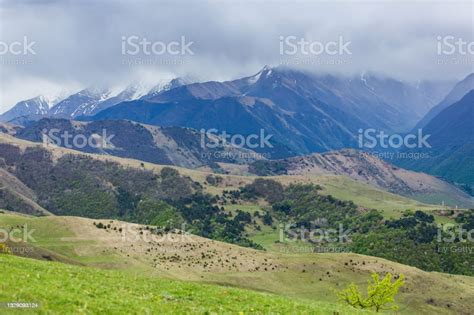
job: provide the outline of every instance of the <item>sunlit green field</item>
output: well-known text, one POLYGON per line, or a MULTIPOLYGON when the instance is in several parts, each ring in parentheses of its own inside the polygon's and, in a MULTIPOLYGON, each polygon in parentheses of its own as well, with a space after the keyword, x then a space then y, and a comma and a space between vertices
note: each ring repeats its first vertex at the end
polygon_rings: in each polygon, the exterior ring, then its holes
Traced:
MULTIPOLYGON (((15 302, 38 303, 38 308, 25 311, 43 314, 336 314, 355 314, 362 313, 341 305, 322 302, 312 302, 234 288, 160 279, 143 276, 139 277, 118 271, 103 270, 28 259, 2 254, 0 260, 2 279, 0 286, 0 303, 15 302)), ((8 309, 3 303, 0 313, 26 313, 21 309, 8 309)))

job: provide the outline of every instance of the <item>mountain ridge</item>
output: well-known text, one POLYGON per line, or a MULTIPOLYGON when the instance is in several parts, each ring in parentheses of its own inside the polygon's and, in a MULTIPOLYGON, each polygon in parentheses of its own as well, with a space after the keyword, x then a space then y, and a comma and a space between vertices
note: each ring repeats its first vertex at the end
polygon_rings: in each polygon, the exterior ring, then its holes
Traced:
POLYGON ((474 206, 474 199, 464 192, 448 183, 428 174, 410 171, 399 167, 377 158, 369 153, 352 149, 341 150, 295 157, 281 160, 268 160, 257 161, 250 165, 249 172, 262 176, 287 175, 343 175, 351 178, 386 190, 390 192, 419 200, 427 200, 419 197, 425 195, 439 196, 439 202, 443 198, 447 204, 469 207, 474 206))
POLYGON ((160 127, 142 124, 128 120, 118 121, 106 121, 84 122, 61 119, 44 118, 39 121, 14 131, 14 136, 21 139, 42 143, 46 140, 57 146, 68 147, 82 152, 103 154, 136 159, 157 164, 170 165, 192 168, 207 166, 218 168, 216 162, 239 163, 247 163, 264 157, 244 148, 234 146, 230 143, 226 143, 215 135, 207 135, 193 129, 176 127, 160 127), (93 145, 88 144, 87 146, 74 145, 74 141, 70 140, 67 144, 62 136, 67 136, 71 139, 77 136, 94 139, 93 145), (213 147, 203 146, 203 143, 219 144, 213 147))
POLYGON ((426 134, 430 134, 429 142, 431 147, 408 150, 403 151, 406 153, 417 151, 419 153, 425 153, 429 157, 421 161, 404 159, 394 161, 402 167, 427 172, 439 176, 456 183, 468 185, 467 190, 474 194, 474 126, 472 123, 474 120, 474 87, 470 92, 465 95, 461 100, 445 108, 438 114, 425 126, 423 130, 426 134))
POLYGON ((474 73, 471 73, 465 78, 456 84, 453 88, 440 103, 433 107, 417 124, 414 129, 424 128, 429 122, 441 112, 448 107, 453 104, 461 100, 470 90, 474 89, 474 73))

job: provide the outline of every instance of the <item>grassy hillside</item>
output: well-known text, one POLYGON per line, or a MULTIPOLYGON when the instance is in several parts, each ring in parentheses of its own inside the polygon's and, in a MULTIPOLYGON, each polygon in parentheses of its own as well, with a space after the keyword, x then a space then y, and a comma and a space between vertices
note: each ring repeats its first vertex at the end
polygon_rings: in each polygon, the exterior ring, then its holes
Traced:
POLYGON ((388 192, 381 189, 364 183, 358 182, 350 178, 343 176, 333 176, 329 175, 323 176, 308 175, 304 176, 279 176, 274 178, 283 183, 300 182, 307 182, 317 184, 323 188, 322 193, 331 195, 341 200, 352 201, 356 204, 365 208, 382 210, 386 217, 400 217, 403 211, 407 209, 418 209, 428 211, 443 208, 440 206, 424 203, 405 197, 388 192))
MULTIPOLYGON (((313 253, 314 245, 308 242, 278 243, 279 236, 276 227, 283 207, 273 209, 274 202, 265 197, 249 198, 231 197, 257 178, 251 176, 221 175, 218 180, 209 178, 210 172, 177 168, 172 169, 134 160, 92 155, 86 158, 76 152, 63 149, 50 149, 46 152, 31 148, 31 143, 13 141, 19 147, 4 151, 9 171, 35 190, 30 199, 35 199, 58 216, 37 217, 0 212, 0 228, 8 229, 34 230, 33 242, 8 244, 17 255, 105 269, 120 269, 130 277, 189 281, 237 287, 272 293, 313 303, 317 302, 338 303, 334 291, 352 282, 364 285, 372 272, 402 274, 407 277, 407 285, 401 291, 397 301, 404 313, 465 313, 474 308, 474 278, 424 271, 384 259, 350 253, 313 253), (189 235, 183 236, 175 227, 159 222, 183 222, 187 223, 186 229, 204 237, 189 235), (257 210, 272 211, 274 227, 262 223, 263 216, 252 214, 257 210), (151 225, 169 226, 165 231, 158 232, 152 227, 115 220, 109 218, 151 225), (229 243, 247 246, 251 241, 267 251, 240 247, 229 243), (71 215, 92 217, 96 219, 79 218, 71 215), (239 214, 244 221, 236 220, 239 214)), ((292 203, 290 209, 301 209, 289 219, 313 220, 299 215, 311 214, 315 218, 338 216, 337 220, 360 219, 371 208, 382 210, 385 217, 399 217, 406 208, 431 211, 438 208, 387 192, 342 176, 293 175, 266 178, 278 181, 270 187, 285 185, 280 194, 292 203), (304 193, 305 198, 291 197, 286 190, 291 183, 315 184, 321 187, 316 195, 304 193), (327 195, 356 203, 341 202, 327 195)), ((370 237, 361 242, 362 253, 398 261, 398 257, 412 257, 432 262, 433 248, 420 247, 415 250, 400 241, 401 234, 393 234, 391 240, 387 242, 384 234, 374 242, 370 237), (379 255, 389 248, 391 256, 379 255)), ((460 257, 465 261, 464 268, 470 268, 470 260, 455 252, 448 252, 448 258, 460 257)), ((436 217, 437 221, 448 222, 452 217, 436 217)), ((410 261, 402 261, 407 264, 421 266, 410 261)), ((422 267, 426 270, 446 270, 422 267)))
MULTIPOLYGON (((474 278, 422 271, 416 268, 392 262, 384 259, 349 253, 315 253, 304 251, 308 244, 296 244, 281 248, 275 246, 274 251, 260 251, 215 241, 192 235, 183 239, 179 235, 171 233, 159 239, 152 238, 149 231, 144 229, 140 230, 141 226, 124 222, 105 220, 94 220, 72 217, 35 217, 5 213, 0 215, 0 227, 9 228, 20 225, 36 230, 34 234, 35 242, 29 244, 33 248, 26 256, 46 250, 58 256, 46 258, 56 260, 67 259, 72 263, 104 269, 119 269, 125 273, 119 276, 143 282, 143 274, 154 283, 155 279, 175 279, 210 284, 216 284, 272 293, 305 301, 310 304, 324 301, 333 305, 339 303, 332 290, 340 289, 352 281, 364 287, 371 272, 403 274, 407 277, 407 285, 401 291, 397 300, 403 314, 449 314, 453 312, 467 315, 469 310, 474 308, 474 278), (94 223, 111 224, 109 229, 97 228, 94 223), (121 234, 115 228, 123 228, 121 234)), ((30 291, 32 297, 35 291, 30 291)))
MULTIPOLYGON (((352 200, 358 205, 367 208, 374 208, 384 211, 388 217, 398 217, 403 210, 410 209, 431 210, 443 208, 441 205, 429 204, 432 196, 425 197, 426 203, 421 202, 394 194, 364 183, 356 181, 344 176, 333 176, 304 174, 306 175, 295 175, 270 177, 284 184, 296 182, 311 183, 317 184, 323 187, 322 193, 331 194, 339 199, 346 200, 352 200)), ((196 170, 174 167, 181 175, 188 176, 199 183, 203 184, 205 191, 214 194, 221 194, 223 190, 236 189, 244 185, 252 182, 257 176, 227 175, 219 174, 224 180, 217 186, 206 185, 206 177, 210 174, 211 170, 196 170)), ((140 161, 136 160, 105 155, 86 154, 81 152, 57 147, 49 147, 48 150, 56 160, 65 155, 73 156, 84 155, 92 157, 96 160, 116 162, 124 167, 130 167, 136 169, 151 171, 158 175, 165 166, 140 161)), ((9 136, 5 134, 0 134, 0 143, 18 146, 22 150, 29 148, 45 148, 38 144, 34 143, 9 136)), ((432 199, 441 202, 438 197, 432 199)), ((417 198, 424 198, 420 194, 417 198)))
POLYGON ((474 205, 473 200, 469 195, 444 181, 424 173, 410 171, 396 167, 365 152, 348 149, 344 150, 295 157, 283 160, 257 161, 250 165, 249 169, 254 173, 262 176, 269 175, 301 175, 305 177, 313 175, 341 175, 349 177, 359 182, 365 183, 399 195, 424 202, 428 201, 439 204, 443 201, 451 206, 470 207, 474 205))
MULTIPOLYGON (((137 276, 133 276, 124 272, 81 267, 52 262, 44 262, 7 255, 0 255, 0 264, 2 268, 2 280, 0 286, 0 301, 39 303, 35 312, 61 314, 172 314, 208 314, 212 313, 253 314, 289 314, 293 313, 304 314, 347 314, 360 313, 341 305, 323 302, 311 302, 241 289, 137 276)), ((16 313, 24 313, 24 310, 16 309, 16 313)), ((1 309, 2 314, 6 309, 1 309)))

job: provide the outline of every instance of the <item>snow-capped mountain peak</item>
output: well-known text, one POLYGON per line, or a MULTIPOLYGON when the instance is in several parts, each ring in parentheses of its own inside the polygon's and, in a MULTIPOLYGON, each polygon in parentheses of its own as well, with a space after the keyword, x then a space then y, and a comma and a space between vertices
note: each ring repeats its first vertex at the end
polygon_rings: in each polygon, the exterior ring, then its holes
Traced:
POLYGON ((70 96, 58 103, 53 107, 51 109, 49 113, 50 116, 58 118, 74 118, 79 116, 86 115, 91 112, 93 112, 96 106, 110 97, 111 93, 110 89, 106 89, 94 87, 90 87, 82 90, 70 96))
POLYGON ((140 99, 150 99, 162 93, 178 87, 194 83, 197 81, 189 77, 178 77, 171 80, 161 80, 150 89, 147 94, 143 95, 140 99))
POLYGON ((15 119, 19 118, 23 121, 35 120, 40 118, 47 114, 49 110, 49 100, 44 96, 39 96, 23 101, 18 102, 14 107, 0 116, 0 121, 16 123, 15 119))
POLYGON ((258 73, 252 76, 247 78, 247 83, 249 84, 253 84, 257 82, 262 76, 262 75, 266 77, 270 76, 272 73, 272 67, 265 65, 258 73))

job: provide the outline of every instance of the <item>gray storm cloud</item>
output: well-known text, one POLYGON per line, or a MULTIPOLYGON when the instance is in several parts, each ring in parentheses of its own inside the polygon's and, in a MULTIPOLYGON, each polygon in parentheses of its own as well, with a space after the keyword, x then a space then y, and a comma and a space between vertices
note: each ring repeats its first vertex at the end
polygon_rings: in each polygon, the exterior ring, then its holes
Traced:
MULTIPOLYGON (((187 76, 220 80, 253 74, 266 64, 274 66, 284 64, 316 72, 326 72, 347 75, 368 71, 387 75, 405 80, 432 79, 460 79, 473 71, 474 63, 461 59, 457 64, 444 55, 441 61, 437 51, 437 37, 452 36, 473 42, 473 3, 469 1, 452 3, 428 2, 353 1, 307 2, 212 1, 199 3, 187 1, 0 1, 0 41, 7 44, 27 38, 36 54, 15 55, 8 52, 0 55, 0 112, 6 110, 20 100, 61 89, 73 90, 93 85, 121 85, 140 80, 157 81, 166 77, 187 76), (123 54, 124 39, 132 36, 166 44, 185 38, 193 54, 177 55, 168 53, 146 55, 142 49, 137 55, 123 54), (282 40, 288 37, 326 43, 342 39, 348 43, 350 54, 334 55, 326 53, 303 55, 299 49, 296 55, 282 54, 282 40)), ((131 45, 125 44, 126 49, 133 50, 131 45)))

